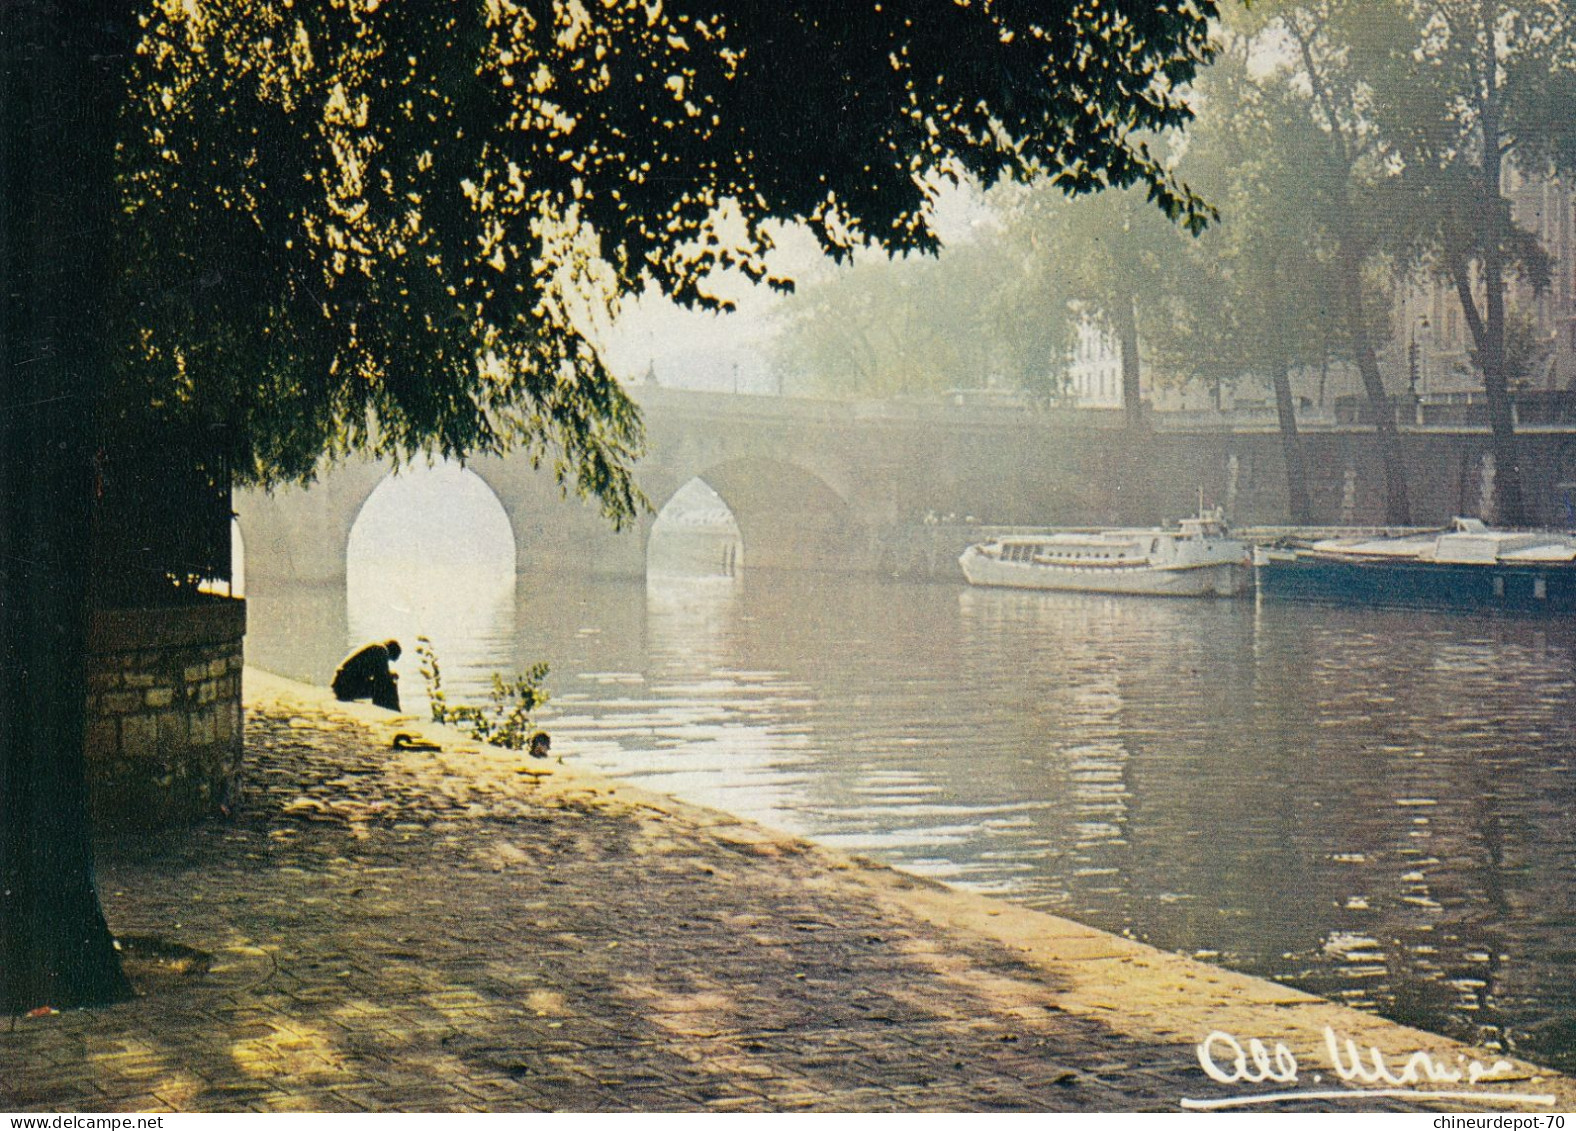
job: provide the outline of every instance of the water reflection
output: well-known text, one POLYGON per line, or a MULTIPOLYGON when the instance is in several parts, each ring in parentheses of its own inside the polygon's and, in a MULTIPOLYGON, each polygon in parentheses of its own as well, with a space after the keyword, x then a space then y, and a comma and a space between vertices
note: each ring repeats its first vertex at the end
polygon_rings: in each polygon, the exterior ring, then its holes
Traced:
POLYGON ((574 736, 577 757, 658 790, 728 810, 795 832, 809 831, 800 814, 805 807, 802 768, 811 753, 806 727, 780 722, 801 712, 808 689, 783 678, 782 672, 751 669, 741 635, 742 583, 730 577, 654 577, 643 595, 644 657, 638 670, 595 671, 566 680, 574 688, 556 699, 555 731, 574 736))
POLYGON ((468 577, 463 585, 456 585, 453 569, 426 565, 402 568, 388 567, 366 570, 355 578, 348 603, 348 648, 366 640, 400 639, 405 651, 397 665, 403 710, 425 715, 429 702, 416 651, 419 639, 426 637, 439 660, 442 688, 454 702, 484 702, 489 692, 492 672, 513 669, 497 660, 514 652, 515 590, 513 578, 468 577))
MULTIPOLYGON (((1572 626, 1221 601, 1157 601, 753 573, 743 577, 653 578, 648 586, 533 576, 487 600, 470 580, 424 581, 415 593, 378 590, 390 603, 374 616, 355 595, 347 627, 369 635, 427 588, 462 595, 471 608, 441 614, 455 691, 477 690, 487 671, 550 661, 555 749, 640 782, 907 867, 1273 978, 1463 1038, 1505 1040, 1533 1058, 1576 1068, 1571 892, 1576 840, 1570 751, 1576 748, 1572 626)), ((336 626, 310 593, 253 602, 252 661, 299 665, 300 648, 276 658, 277 624, 336 626)))
POLYGON ((349 640, 346 593, 337 586, 282 586, 253 582, 246 592, 248 606, 245 647, 247 663, 305 682, 327 687, 336 665, 346 650, 349 640))

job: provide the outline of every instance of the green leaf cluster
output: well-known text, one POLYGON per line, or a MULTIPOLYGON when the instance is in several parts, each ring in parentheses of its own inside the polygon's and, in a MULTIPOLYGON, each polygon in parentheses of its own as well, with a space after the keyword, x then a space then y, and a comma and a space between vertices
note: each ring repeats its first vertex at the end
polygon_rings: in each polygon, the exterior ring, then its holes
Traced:
POLYGON ((124 200, 121 417, 147 407, 222 435, 239 478, 263 484, 311 477, 323 456, 362 450, 403 460, 422 452, 454 457, 520 448, 621 522, 643 504, 629 471, 643 444, 639 414, 604 366, 598 344, 622 298, 648 284, 686 304, 715 305, 705 279, 725 266, 785 288, 767 269, 771 221, 800 221, 834 257, 866 242, 900 252, 935 248, 930 210, 938 178, 1052 179, 1067 192, 1137 184, 1164 213, 1194 224, 1206 209, 1154 156, 1142 137, 1186 122, 1185 85, 1208 57, 1213 0, 1050 0, 1029 4, 959 0, 834 0, 789 4, 689 0, 417 3, 388 0, 164 0, 141 21, 118 153, 124 200))

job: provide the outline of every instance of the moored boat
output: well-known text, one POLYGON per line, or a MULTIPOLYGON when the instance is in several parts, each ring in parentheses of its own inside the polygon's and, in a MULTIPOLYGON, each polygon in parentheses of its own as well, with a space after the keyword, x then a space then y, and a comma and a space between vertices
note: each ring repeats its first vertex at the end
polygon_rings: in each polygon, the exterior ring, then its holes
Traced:
POLYGON ((1121 594, 1180 596, 1232 596, 1244 592, 1253 580, 1246 544, 1232 537, 1219 511, 1201 514, 1182 520, 1177 529, 1124 529, 1003 536, 969 546, 959 560, 965 576, 972 585, 1121 594))
POLYGON ((1576 537, 1569 533, 1491 529, 1478 519, 1456 518, 1448 530, 1379 537, 1345 537, 1261 547, 1254 552, 1258 590, 1268 598, 1331 603, 1562 615, 1576 610, 1576 537))

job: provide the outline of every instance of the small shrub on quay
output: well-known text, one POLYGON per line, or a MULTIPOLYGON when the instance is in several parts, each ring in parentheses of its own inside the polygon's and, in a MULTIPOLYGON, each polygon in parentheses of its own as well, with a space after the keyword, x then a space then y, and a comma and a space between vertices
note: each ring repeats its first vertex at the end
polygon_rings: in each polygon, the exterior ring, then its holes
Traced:
POLYGON ((440 662, 430 639, 418 636, 417 653, 421 660, 420 669, 431 705, 431 716, 434 722, 457 726, 479 741, 512 750, 526 749, 533 734, 530 713, 547 702, 548 694, 542 686, 549 672, 549 665, 543 661, 508 679, 496 671, 492 675, 492 689, 487 706, 451 704, 442 686, 440 662))

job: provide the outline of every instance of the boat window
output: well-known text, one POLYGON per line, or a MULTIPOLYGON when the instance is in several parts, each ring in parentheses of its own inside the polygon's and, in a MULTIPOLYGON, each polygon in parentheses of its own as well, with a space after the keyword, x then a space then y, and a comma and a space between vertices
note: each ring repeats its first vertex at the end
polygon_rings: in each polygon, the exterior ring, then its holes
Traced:
POLYGON ((1151 540, 1148 552, 1152 554, 1158 551, 1158 538, 1156 538, 1151 540))

